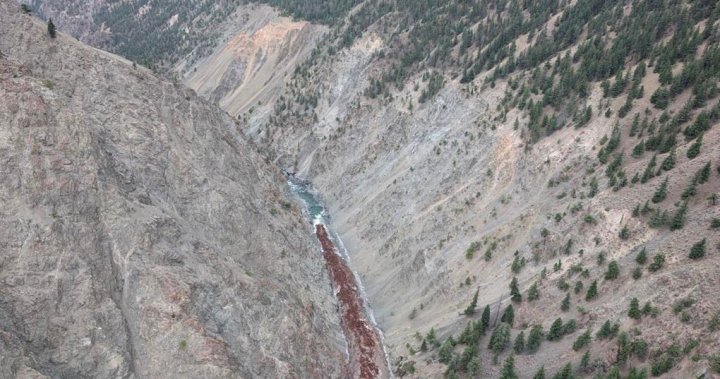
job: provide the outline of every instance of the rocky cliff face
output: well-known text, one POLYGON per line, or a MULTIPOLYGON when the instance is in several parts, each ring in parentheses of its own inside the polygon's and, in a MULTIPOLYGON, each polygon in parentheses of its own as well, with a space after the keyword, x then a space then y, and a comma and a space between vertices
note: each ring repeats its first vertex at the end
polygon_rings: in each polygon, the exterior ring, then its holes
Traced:
POLYGON ((284 186, 281 174, 261 159, 230 117, 184 88, 162 80, 120 58, 82 45, 64 34, 50 40, 43 25, 20 13, 16 3, 3 0, 0 4, 0 153, 0 364, 0 377, 147 378, 176 377, 342 377, 345 348, 331 291, 318 246, 284 186))

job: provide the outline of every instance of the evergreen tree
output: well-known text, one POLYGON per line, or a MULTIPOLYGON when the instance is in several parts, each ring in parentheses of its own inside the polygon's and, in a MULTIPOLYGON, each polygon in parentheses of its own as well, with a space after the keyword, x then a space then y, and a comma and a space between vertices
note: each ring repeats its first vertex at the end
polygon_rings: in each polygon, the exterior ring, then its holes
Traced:
POLYGON ((47 30, 50 37, 54 39, 55 37, 56 39, 56 28, 51 18, 48 21, 47 26, 47 30))
POLYGON ((560 372, 559 372, 552 378, 557 379, 575 379, 574 375, 572 373, 572 365, 569 363, 567 363, 560 372))
POLYGON ((597 297, 597 289, 598 291, 597 284, 597 280, 596 280, 591 283, 591 284, 587 291, 585 299, 587 301, 589 301, 597 297))
POLYGON ((609 262, 607 271, 605 274, 605 279, 608 280, 612 280, 616 279, 619 275, 620 272, 618 262, 614 260, 610 262, 609 262))
POLYGON ((506 359, 504 365, 500 374, 500 379, 518 379, 518 377, 515 372, 514 361, 514 355, 511 353, 506 359))
POLYGON ((619 368, 615 365, 613 365, 608 372, 606 379, 621 379, 619 368))
POLYGON ((465 310, 464 313, 466 316, 470 316, 475 314, 477 303, 479 292, 477 289, 470 304, 465 310))
POLYGON ((531 329, 527 339, 526 350, 530 353, 535 353, 539 348, 543 340, 544 336, 543 329, 541 325, 534 325, 531 329))
POLYGON ((695 142, 691 145, 687 151, 687 154, 686 154, 689 159, 693 159, 699 155, 701 149, 703 136, 702 133, 695 142))
POLYGON ((490 309, 489 305, 486 305, 483 311, 481 318, 481 329, 482 333, 481 333, 483 336, 489 327, 490 321, 490 309))
POLYGON ((479 356, 474 356, 470 361, 467 366, 468 373, 473 377, 476 377, 480 375, 482 369, 482 365, 481 360, 479 356))
POLYGON ((451 360, 454 346, 451 339, 446 339, 444 343, 441 346, 438 351, 438 360, 442 363, 448 364, 451 360))
POLYGON ((428 351, 427 342, 426 344, 426 339, 423 339, 421 344, 420 349, 422 352, 426 352, 428 351))
POLYGON ((711 164, 709 160, 703 167, 696 175, 698 185, 699 184, 703 184, 707 182, 709 180, 710 176, 711 168, 711 164))
POLYGON ((635 267, 632 274, 632 278, 635 280, 637 280, 641 278, 642 276, 642 271, 640 267, 635 267))
POLYGON ((533 377, 533 379, 545 379, 545 370, 543 365, 535 374, 533 377))
POLYGON ((592 333, 590 329, 588 329, 582 334, 577 337, 573 344, 573 349, 574 351, 578 351, 585 347, 589 345, 592 340, 592 333))
POLYGON ((665 158, 661 164, 661 168, 665 171, 669 171, 673 169, 675 165, 676 160, 675 155, 675 149, 673 148, 670 152, 670 154, 665 158))
POLYGON ((509 304, 507 308, 505 310, 501 318, 501 322, 505 322, 511 326, 513 325, 514 319, 514 312, 513 305, 509 304))
POLYGON ((548 333, 547 338, 550 341, 554 341, 559 339, 562 338, 563 332, 562 328, 563 326, 562 320, 561 318, 557 318, 552 324, 548 333))
POLYGON ((539 290, 537 284, 538 283, 533 283, 530 288, 528 292, 528 301, 533 301, 538 299, 540 295, 539 294, 539 290))
POLYGON ((705 238, 699 242, 694 244, 691 249, 689 256, 690 259, 696 260, 704 257, 706 252, 706 240, 705 238))
POLYGON ((569 292, 567 293, 561 304, 561 309, 564 313, 565 312, 569 311, 570 307, 570 301, 571 301, 569 292))
POLYGON ((511 282, 509 288, 510 286, 511 299, 512 301, 517 303, 522 301, 522 297, 518 288, 518 282, 516 277, 514 277, 511 282))
POLYGON ((639 265, 644 265, 647 261, 647 254, 646 249, 647 248, 643 247, 636 257, 635 260, 639 265))
MULTIPOLYGON (((630 231, 627 225, 624 225, 619 234, 620 239, 625 240, 627 240, 630 236, 630 231)), ((639 209, 638 212, 639 214, 639 209)))
POLYGON ((678 208, 673 216, 672 220, 670 224, 670 230, 678 230, 683 228, 684 224, 685 215, 687 210, 687 202, 683 202, 683 204, 678 208))
POLYGON ((667 194, 669 177, 666 176, 666 178, 656 190, 651 200, 653 203, 657 203, 661 202, 666 198, 667 194))
POLYGON ((513 349, 516 354, 521 354, 525 349, 525 338, 524 331, 521 331, 516 337, 514 344, 513 349))
POLYGON ((655 153, 653 156, 646 167, 640 180, 640 182, 644 184, 645 183, 654 176, 654 169, 656 165, 656 162, 657 156, 655 153))
POLYGON ((639 306, 639 301, 636 297, 631 300, 629 311, 628 309, 628 316, 636 320, 640 320, 641 316, 641 312, 639 306))
POLYGON ((489 342, 488 347, 494 354, 495 360, 499 354, 506 349, 510 341, 510 326, 505 323, 501 323, 494 329, 489 342))
POLYGON ((589 367, 590 361, 590 353, 588 349, 583 355, 580 362, 580 369, 581 367, 584 371, 585 370, 589 367))
POLYGON ((665 261, 665 257, 663 254, 659 253, 653 257, 653 261, 648 267, 649 272, 654 272, 660 270, 664 265, 665 261))

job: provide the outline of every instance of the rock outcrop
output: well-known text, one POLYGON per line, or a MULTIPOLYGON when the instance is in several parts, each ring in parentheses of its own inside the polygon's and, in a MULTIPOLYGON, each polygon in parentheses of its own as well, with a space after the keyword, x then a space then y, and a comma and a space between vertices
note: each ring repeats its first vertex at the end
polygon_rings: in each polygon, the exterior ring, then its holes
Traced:
POLYGON ((276 169, 263 161, 227 114, 178 85, 158 79, 151 72, 115 56, 86 46, 61 33, 55 40, 48 37, 43 24, 20 12, 16 3, 4 0, 0 3, 0 163, 0 377, 132 378, 225 377, 339 377, 344 369, 345 347, 335 302, 319 249, 276 169))

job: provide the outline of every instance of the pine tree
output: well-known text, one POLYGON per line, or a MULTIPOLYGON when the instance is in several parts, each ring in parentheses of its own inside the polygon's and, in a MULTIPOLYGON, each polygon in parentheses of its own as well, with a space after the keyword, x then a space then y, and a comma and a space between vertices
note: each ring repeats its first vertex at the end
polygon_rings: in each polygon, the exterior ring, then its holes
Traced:
POLYGON ((473 377, 476 377, 480 375, 482 368, 482 364, 479 356, 474 356, 470 361, 467 366, 468 373, 473 377))
POLYGON ((684 224, 684 220, 687 209, 687 202, 683 202, 683 204, 678 208, 673 216, 672 220, 670 224, 670 230, 678 230, 683 228, 684 224))
POLYGON ((570 295, 571 294, 567 293, 561 304, 561 309, 564 313, 565 312, 569 311, 570 307, 570 302, 571 300, 570 295))
POLYGON ((702 133, 698 138, 689 148, 686 155, 689 159, 693 159, 699 155, 701 149, 703 136, 702 133))
POLYGON ((614 260, 608 263, 608 269, 605 275, 605 279, 608 280, 612 280, 616 279, 619 275, 620 272, 618 262, 614 260))
POLYGON ((528 301, 533 301, 538 299, 540 295, 539 294, 539 290, 537 284, 538 283, 533 283, 530 288, 528 292, 528 301))
POLYGON ((55 37, 56 39, 56 28, 51 18, 48 21, 47 26, 47 30, 50 37, 54 39, 55 37))
POLYGON ((641 312, 639 306, 639 301, 636 297, 631 300, 629 311, 628 309, 628 316, 636 320, 640 320, 641 316, 641 312))
POLYGON ((535 374, 533 377, 533 379, 545 379, 545 370, 543 365, 535 374))
POLYGON ((640 180, 640 182, 644 184, 645 183, 654 176, 654 169, 656 165, 657 154, 654 154, 645 169, 640 180))
POLYGON ((543 329, 541 325, 534 325, 531 329, 527 339, 526 347, 526 351, 530 353, 535 353, 539 348, 543 340, 544 336, 543 329))
POLYGON ((518 377, 515 372, 514 363, 514 354, 511 353, 506 359, 504 365, 500 374, 500 379, 518 379, 518 377))
POLYGON ((591 284, 587 291, 585 299, 587 301, 589 301, 597 297, 597 280, 596 280, 591 283, 591 284))
POLYGON ((692 246, 689 256, 689 258, 696 260, 704 257, 706 252, 706 240, 704 237, 704 239, 697 243, 692 246))
POLYGON ((589 345, 592 340, 592 331, 589 329, 582 334, 577 337, 573 344, 573 349, 574 351, 578 351, 585 347, 589 345))
POLYGON ((639 265, 644 265, 647 261, 647 254, 646 249, 647 248, 643 247, 636 257, 635 260, 639 265))
POLYGON ((550 341, 554 341, 559 339, 563 336, 562 329, 563 325, 562 320, 561 318, 557 318, 553 323, 550 328, 548 333, 547 338, 550 341))
POLYGON ((666 198, 667 194, 668 185, 669 177, 666 176, 666 178, 656 190, 651 200, 653 203, 657 203, 661 202, 666 198))
POLYGON ((522 268, 523 267, 519 256, 517 255, 515 255, 515 257, 513 261, 511 266, 511 270, 514 274, 518 274, 522 268))
POLYGON ((496 359, 499 354, 506 349, 510 341, 510 326, 505 323, 501 323, 494 329, 489 342, 488 347, 494 354, 494 359, 496 359))
POLYGON ((525 349, 525 338, 524 331, 521 331, 516 337, 514 344, 513 349, 516 354, 521 354, 525 349))
POLYGON ((445 363, 445 364, 449 363, 452 357, 452 356, 454 345, 451 340, 452 339, 446 339, 444 343, 441 346, 438 351, 438 359, 441 363, 445 363))
POLYGON ((675 165, 676 160, 675 155, 675 149, 673 148, 670 152, 670 154, 665 158, 661 164, 661 168, 665 171, 669 171, 673 169, 675 165))
POLYGON ((711 163, 709 160, 698 173, 696 176, 698 184, 702 184, 706 183, 709 179, 710 177, 711 167, 711 163))
POLYGON ((665 257, 663 254, 659 253, 660 254, 656 254, 653 258, 653 262, 647 267, 650 272, 654 272, 660 270, 664 265, 665 261, 665 257))
POLYGON ((642 271, 640 267, 635 267, 632 274, 632 278, 635 280, 637 280, 641 278, 642 276, 642 271))
POLYGON ((427 342, 426 344, 426 339, 424 339, 423 338, 422 343, 420 347, 420 350, 424 352, 428 351, 427 342))
POLYGON ((580 367, 584 370, 585 370, 589 367, 590 361, 590 353, 588 349, 583 355, 580 362, 580 367))
POLYGON ((490 321, 490 309, 489 305, 486 305, 483 311, 481 318, 481 334, 484 335, 489 327, 490 321))
POLYGON ((569 363, 567 363, 560 372, 559 372, 552 378, 557 379, 575 379, 575 378, 572 373, 572 365, 569 363))
POLYGON ((517 279, 518 278, 514 277, 511 282, 510 285, 511 299, 512 301, 517 303, 522 301, 522 297, 518 288, 518 284, 517 279))
POLYGON ((514 309, 512 304, 509 304, 507 308, 505 310, 501 318, 501 322, 505 322, 511 326, 513 325, 514 319, 514 309))
MULTIPOLYGON (((620 232, 619 233, 619 238, 623 240, 627 240, 630 236, 630 231, 627 225, 624 225, 620 232)), ((639 209, 638 212, 639 214, 639 209)))
POLYGON ((467 316, 471 316, 475 314, 477 303, 479 292, 477 289, 470 304, 465 310, 464 313, 467 316))

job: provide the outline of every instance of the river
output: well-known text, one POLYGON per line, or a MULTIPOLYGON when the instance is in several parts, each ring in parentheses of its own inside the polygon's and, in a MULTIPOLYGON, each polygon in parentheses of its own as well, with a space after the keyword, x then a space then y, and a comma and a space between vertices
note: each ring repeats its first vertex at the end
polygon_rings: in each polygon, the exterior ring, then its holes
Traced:
POLYGON ((351 269, 349 257, 338 235, 331 230, 329 223, 330 218, 326 209, 313 193, 309 183, 290 177, 289 185, 294 194, 300 199, 305 209, 306 214, 322 247, 322 252, 335 295, 338 301, 342 327, 347 344, 348 354, 348 363, 347 367, 348 375, 354 378, 368 379, 392 377, 386 349, 383 343, 383 335, 375 320, 358 275, 351 269))

